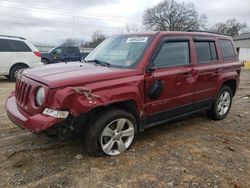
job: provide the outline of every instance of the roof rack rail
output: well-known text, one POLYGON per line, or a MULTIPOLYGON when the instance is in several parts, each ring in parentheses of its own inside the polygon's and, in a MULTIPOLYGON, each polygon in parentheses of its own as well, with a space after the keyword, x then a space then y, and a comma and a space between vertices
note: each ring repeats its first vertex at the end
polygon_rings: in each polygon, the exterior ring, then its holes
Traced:
POLYGON ((18 38, 23 40, 27 40, 25 38, 17 36, 4 35, 0 35, 0 37, 4 37, 13 38, 18 38))
POLYGON ((209 31, 201 30, 185 30, 188 32, 199 32, 208 33, 220 35, 229 36, 221 33, 209 31))

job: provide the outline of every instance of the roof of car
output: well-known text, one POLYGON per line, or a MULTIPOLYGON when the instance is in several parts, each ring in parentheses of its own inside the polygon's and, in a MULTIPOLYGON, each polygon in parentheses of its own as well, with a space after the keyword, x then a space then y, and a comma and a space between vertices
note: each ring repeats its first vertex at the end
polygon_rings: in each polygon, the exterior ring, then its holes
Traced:
POLYGON ((210 32, 206 31, 159 31, 157 32, 147 32, 135 33, 123 34, 126 35, 130 36, 151 35, 175 35, 179 36, 177 35, 199 36, 216 37, 226 38, 230 39, 232 37, 224 35, 217 33, 210 32))
POLYGON ((159 33, 170 34, 185 34, 190 35, 188 34, 197 35, 209 35, 209 36, 213 35, 218 36, 218 35, 222 36, 226 36, 218 33, 217 33, 206 31, 199 31, 201 30, 194 31, 190 30, 192 31, 162 31, 159 33))
POLYGON ((7 38, 12 39, 16 39, 27 40, 25 38, 17 36, 5 35, 0 35, 0 38, 7 38))

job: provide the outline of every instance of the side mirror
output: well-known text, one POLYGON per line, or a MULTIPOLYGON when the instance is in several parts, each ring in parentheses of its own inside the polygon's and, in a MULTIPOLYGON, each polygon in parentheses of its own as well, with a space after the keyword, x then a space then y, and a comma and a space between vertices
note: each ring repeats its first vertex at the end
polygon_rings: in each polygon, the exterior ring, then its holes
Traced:
POLYGON ((147 73, 151 73, 155 71, 157 68, 152 62, 147 68, 146 71, 147 73))
POLYGON ((153 84, 149 90, 147 94, 148 98, 149 96, 150 98, 155 100, 159 98, 163 92, 165 88, 165 84, 164 81, 160 80, 155 80, 153 84))

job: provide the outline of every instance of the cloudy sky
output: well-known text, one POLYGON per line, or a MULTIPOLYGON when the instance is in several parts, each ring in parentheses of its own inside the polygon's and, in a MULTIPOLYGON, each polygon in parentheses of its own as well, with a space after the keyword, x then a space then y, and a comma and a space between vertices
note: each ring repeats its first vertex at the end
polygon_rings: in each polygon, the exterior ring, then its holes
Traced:
MULTIPOLYGON (((42 0, 38 1, 32 0, 0 0, 0 34, 16 35, 25 37, 35 44, 42 44, 55 45, 63 41, 67 38, 80 38, 84 40, 89 40, 92 33, 96 30, 101 30, 108 34, 115 34, 123 31, 126 25, 141 25, 142 15, 145 9, 152 7, 156 5, 162 0, 42 0)), ((207 1, 195 0, 177 0, 180 2, 193 2, 200 14, 206 14, 208 18, 208 25, 210 26, 214 23, 224 21, 230 18, 235 18, 239 21, 248 23, 250 26, 250 0, 211 0, 207 1)))

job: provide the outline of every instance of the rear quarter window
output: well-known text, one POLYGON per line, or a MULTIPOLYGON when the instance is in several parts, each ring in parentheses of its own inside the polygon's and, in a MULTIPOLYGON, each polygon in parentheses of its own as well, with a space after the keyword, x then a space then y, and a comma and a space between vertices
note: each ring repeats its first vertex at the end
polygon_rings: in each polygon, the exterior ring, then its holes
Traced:
POLYGON ((231 60, 235 58, 235 54, 233 45, 231 41, 229 40, 224 39, 220 39, 219 42, 220 47, 222 52, 222 59, 225 60, 231 60))
POLYGON ((27 44, 22 41, 9 40, 8 43, 9 43, 9 47, 11 52, 30 52, 31 50, 28 46, 27 44))

